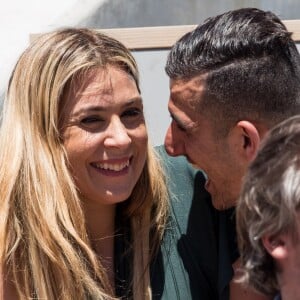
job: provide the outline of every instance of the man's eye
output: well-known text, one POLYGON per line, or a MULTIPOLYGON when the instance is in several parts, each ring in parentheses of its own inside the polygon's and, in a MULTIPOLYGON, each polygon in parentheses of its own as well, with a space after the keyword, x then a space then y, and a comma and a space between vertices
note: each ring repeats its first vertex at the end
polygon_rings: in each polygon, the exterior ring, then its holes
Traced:
POLYGON ((175 125, 180 131, 185 132, 186 130, 182 125, 181 127, 181 123, 180 125, 173 117, 172 120, 172 121, 175 125))
POLYGON ((178 129, 183 132, 186 132, 186 129, 179 124, 178 123, 176 124, 178 129))

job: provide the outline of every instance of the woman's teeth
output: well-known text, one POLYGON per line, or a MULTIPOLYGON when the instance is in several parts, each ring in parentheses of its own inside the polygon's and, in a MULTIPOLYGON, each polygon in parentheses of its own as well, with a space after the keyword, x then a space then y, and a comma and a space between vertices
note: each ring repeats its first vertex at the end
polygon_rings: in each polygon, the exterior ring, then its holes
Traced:
POLYGON ((128 161, 121 163, 113 163, 115 164, 109 163, 100 163, 94 165, 98 168, 100 168, 106 170, 120 171, 129 166, 129 159, 128 161))

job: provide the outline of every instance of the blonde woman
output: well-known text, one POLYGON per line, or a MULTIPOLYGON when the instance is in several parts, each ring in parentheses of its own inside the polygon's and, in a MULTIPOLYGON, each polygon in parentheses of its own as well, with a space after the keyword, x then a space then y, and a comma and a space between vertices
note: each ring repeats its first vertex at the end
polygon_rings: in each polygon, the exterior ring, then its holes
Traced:
POLYGON ((13 71, 4 105, 0 136, 0 244, 1 290, 3 299, 111 299, 118 298, 151 299, 149 270, 149 263, 160 243, 167 214, 167 192, 160 166, 148 142, 139 87, 137 66, 130 52, 119 42, 95 31, 84 29, 67 29, 43 35, 33 42, 21 56, 13 71))

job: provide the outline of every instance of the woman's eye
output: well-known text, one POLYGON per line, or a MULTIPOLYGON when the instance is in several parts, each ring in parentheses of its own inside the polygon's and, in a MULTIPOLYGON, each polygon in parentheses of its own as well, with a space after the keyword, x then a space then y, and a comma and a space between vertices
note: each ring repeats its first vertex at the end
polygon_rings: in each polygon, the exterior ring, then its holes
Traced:
POLYGON ((129 109, 125 111, 122 115, 122 117, 134 117, 142 114, 142 113, 141 109, 137 108, 131 108, 133 109, 129 109))
POLYGON ((81 122, 81 123, 86 124, 91 124, 96 122, 100 122, 102 120, 98 117, 86 117, 82 119, 81 122))
POLYGON ((102 119, 98 116, 87 116, 89 117, 84 117, 80 122, 83 128, 85 128, 87 130, 92 130, 92 131, 101 129, 104 123, 102 119))

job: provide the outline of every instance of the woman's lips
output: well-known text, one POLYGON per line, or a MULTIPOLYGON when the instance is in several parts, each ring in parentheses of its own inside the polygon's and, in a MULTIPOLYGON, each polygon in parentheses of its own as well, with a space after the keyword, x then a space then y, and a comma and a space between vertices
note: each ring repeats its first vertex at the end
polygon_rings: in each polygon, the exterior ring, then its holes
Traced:
POLYGON ((104 161, 91 163, 91 166, 96 169, 96 170, 102 174, 110 176, 119 176, 123 175, 127 173, 132 160, 132 157, 124 159, 112 159, 104 161))

